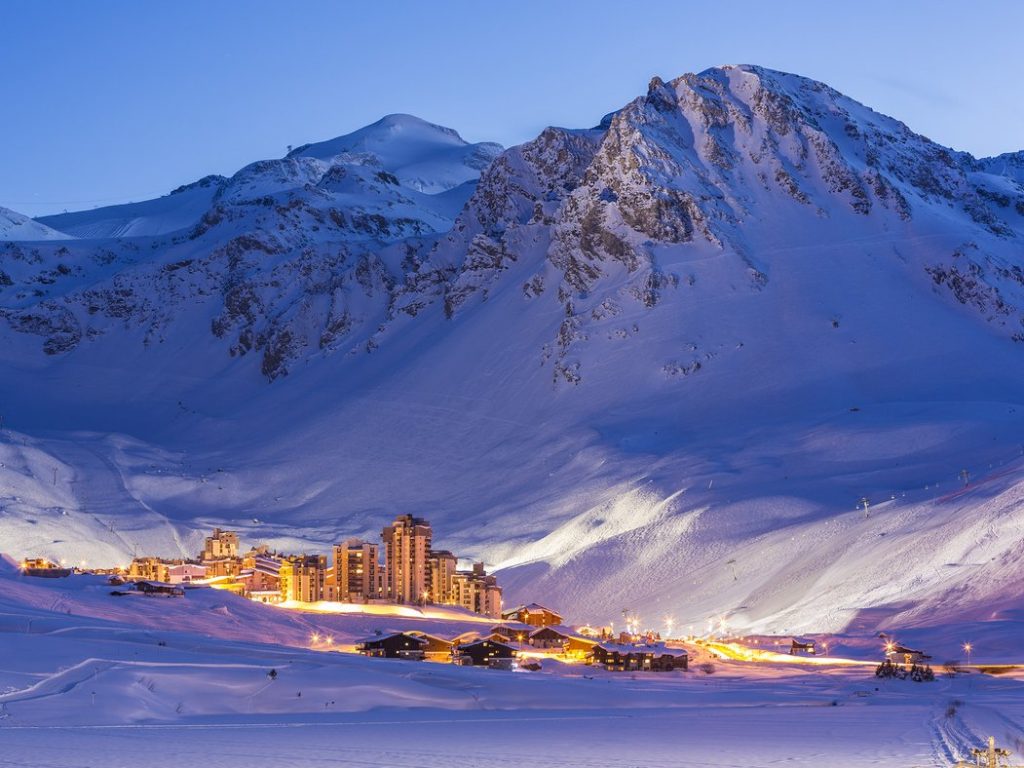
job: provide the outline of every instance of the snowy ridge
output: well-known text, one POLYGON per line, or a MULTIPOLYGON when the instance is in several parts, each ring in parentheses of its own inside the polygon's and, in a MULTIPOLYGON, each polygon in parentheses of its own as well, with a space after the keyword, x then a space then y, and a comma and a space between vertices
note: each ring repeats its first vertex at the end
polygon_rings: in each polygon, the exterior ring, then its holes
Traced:
POLYGON ((623 608, 695 622, 725 614, 739 626, 775 631, 835 631, 867 615, 919 624, 972 613, 981 605, 1019 608, 1019 529, 1013 513, 1020 492, 1024 315, 1024 192, 1013 157, 980 160, 946 149, 818 82, 742 65, 660 81, 591 130, 550 129, 484 164, 454 132, 395 115, 352 135, 248 166, 221 184, 196 223, 176 234, 0 248, 0 312, 7 421, 0 550, 83 559, 193 553, 205 527, 224 523, 251 539, 294 549, 324 547, 341 535, 376 535, 391 515, 411 511, 428 518, 452 547, 500 567, 507 598, 549 601, 582 622, 613 620, 623 608), (420 157, 441 176, 410 170, 420 157))
POLYGON ((7 208, 0 207, 0 241, 33 241, 66 240, 71 238, 71 236, 7 208))

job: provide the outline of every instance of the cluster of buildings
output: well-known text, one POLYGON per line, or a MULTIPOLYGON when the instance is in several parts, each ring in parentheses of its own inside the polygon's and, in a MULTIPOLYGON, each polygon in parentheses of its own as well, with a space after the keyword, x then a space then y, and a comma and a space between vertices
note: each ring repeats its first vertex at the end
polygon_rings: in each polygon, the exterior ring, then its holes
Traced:
POLYGON ((561 626, 562 616, 542 606, 531 604, 503 613, 504 623, 491 627, 486 633, 470 632, 449 639, 417 631, 409 631, 378 635, 365 640, 357 646, 357 651, 369 657, 444 662, 501 669, 519 668, 536 669, 544 658, 555 658, 562 662, 579 663, 602 667, 610 671, 661 671, 684 670, 688 668, 688 654, 685 649, 670 647, 663 643, 615 642, 611 637, 590 635, 561 626))
POLYGON ((134 558, 128 570, 128 579, 176 584, 201 582, 263 602, 274 603, 293 601, 309 603, 321 601, 356 603, 438 604, 456 606, 493 618, 501 617, 502 593, 495 577, 486 573, 483 563, 475 563, 470 570, 459 570, 457 557, 451 551, 434 549, 432 528, 426 520, 403 514, 382 530, 381 543, 351 539, 333 546, 330 555, 281 555, 261 545, 240 554, 238 533, 217 528, 206 540, 198 560, 168 560, 152 557, 134 558))
POLYGON ((556 658, 564 663, 589 665, 603 668, 611 672, 668 672, 688 669, 689 657, 685 649, 670 647, 664 643, 615 643, 609 638, 591 637, 561 626, 561 615, 540 606, 526 606, 529 625, 518 620, 524 609, 520 608, 504 613, 507 623, 493 627, 485 634, 470 632, 450 639, 415 631, 399 632, 368 638, 356 647, 356 651, 372 657, 423 660, 494 669, 539 669, 543 658, 556 658), (546 615, 543 626, 537 619, 546 615))

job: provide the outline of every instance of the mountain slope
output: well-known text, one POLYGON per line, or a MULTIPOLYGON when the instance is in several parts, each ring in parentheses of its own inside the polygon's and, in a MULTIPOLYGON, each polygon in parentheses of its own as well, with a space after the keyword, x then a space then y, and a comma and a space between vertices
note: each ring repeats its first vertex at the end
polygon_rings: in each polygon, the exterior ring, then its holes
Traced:
POLYGON ((174 190, 167 196, 147 201, 105 207, 82 211, 39 217, 38 222, 80 238, 98 239, 156 235, 163 235, 193 226, 210 206, 214 197, 226 180, 219 176, 208 176, 202 179, 174 190))
MULTIPOLYGON (((223 523, 281 546, 323 545, 347 534, 374 535, 391 515, 411 510, 430 519, 445 546, 501 566, 509 600, 528 597, 555 602, 580 619, 608 621, 624 609, 696 622, 727 613, 740 625, 788 631, 841 628, 868 609, 918 622, 1014 603, 1021 563, 1015 508, 1020 486, 1021 377, 1023 188, 1006 164, 947 150, 818 82, 746 65, 651 82, 647 92, 590 130, 546 129, 536 140, 502 153, 485 169, 462 210, 443 209, 388 167, 393 158, 354 157, 372 142, 307 149, 239 171, 192 230, 176 236, 0 251, 12 284, 3 290, 5 377, 0 392, 14 416, 4 472, 21 490, 5 504, 0 549, 75 555, 153 547, 162 535, 168 553, 195 549, 202 526, 223 523)), ((450 134, 429 131, 430 142, 462 147, 450 134)))
POLYGON ((0 207, 0 241, 37 241, 70 239, 69 235, 33 220, 28 217, 9 209, 0 207))

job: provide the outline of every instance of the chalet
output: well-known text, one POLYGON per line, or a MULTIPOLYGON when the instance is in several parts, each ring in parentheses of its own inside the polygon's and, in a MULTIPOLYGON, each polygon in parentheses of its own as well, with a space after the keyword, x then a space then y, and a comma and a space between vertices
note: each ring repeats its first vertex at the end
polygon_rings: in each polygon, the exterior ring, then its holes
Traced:
POLYGON ((455 646, 468 644, 479 641, 485 637, 480 631, 468 631, 453 637, 453 643, 455 646))
POLYGON ((556 649, 568 655, 577 655, 582 657, 590 653, 597 644, 597 640, 579 636, 564 628, 548 626, 536 629, 529 635, 529 644, 538 649, 556 649))
POLYGON ((410 660, 423 660, 428 642, 424 638, 410 634, 399 632, 367 639, 357 646, 357 651, 369 657, 386 658, 396 658, 410 660))
POLYGON ((576 656, 580 658, 585 658, 594 648, 598 644, 597 640, 571 635, 565 645, 564 652, 568 655, 576 656))
POLYGON ((516 621, 536 627, 557 626, 563 624, 563 617, 552 610, 535 603, 530 603, 502 613, 502 619, 516 621))
POLYGON ((920 664, 929 661, 932 657, 921 651, 895 644, 890 644, 886 646, 886 659, 895 664, 902 664, 908 668, 916 664, 920 664))
POLYGON ((453 650, 453 656, 457 658, 457 663, 468 664, 476 666, 500 666, 509 664, 505 660, 510 660, 516 658, 517 650, 513 647, 500 641, 484 639, 470 644, 458 646, 453 650))
POLYGON ((163 582, 151 581, 138 581, 134 583, 136 591, 146 596, 179 597, 184 597, 184 590, 182 586, 163 582))
POLYGON ((417 637, 424 641, 422 648, 425 660, 431 661, 450 662, 454 645, 454 642, 436 636, 427 634, 419 631, 411 631, 406 634, 417 637))
POLYGON ((610 671, 651 671, 653 662, 654 653, 648 649, 639 647, 608 644, 596 644, 588 657, 590 663, 601 666, 610 671))
POLYGON ((791 641, 790 655, 816 655, 816 646, 814 641, 810 641, 794 639, 791 641))
POLYGON ((569 633, 551 626, 546 626, 532 631, 529 636, 529 644, 534 647, 540 649, 551 649, 564 650, 570 636, 569 633))
POLYGON ((684 671, 688 669, 688 653, 683 649, 662 647, 655 650, 651 665, 652 671, 671 671, 680 670, 684 671))
POLYGON ((502 637, 509 642, 526 642, 529 635, 534 628, 528 625, 522 625, 502 624, 493 627, 490 632, 490 636, 495 637, 502 637))

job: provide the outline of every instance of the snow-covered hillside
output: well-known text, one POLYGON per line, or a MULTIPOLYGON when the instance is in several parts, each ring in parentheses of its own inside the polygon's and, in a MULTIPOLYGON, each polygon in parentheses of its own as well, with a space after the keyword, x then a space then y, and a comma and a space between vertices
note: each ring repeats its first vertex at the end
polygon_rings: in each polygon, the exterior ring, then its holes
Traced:
POLYGON ((17 212, 0 206, 0 241, 32 241, 69 239, 69 235, 54 229, 17 212))
MULTIPOLYGON (((159 767, 198 762, 227 768, 257 763, 296 767, 322 761, 337 764, 411 767, 492 766, 496 755, 523 749, 524 736, 545 744, 546 765, 597 768, 641 765, 656 768, 685 765, 770 766, 853 768, 864 766, 950 765, 992 736, 1019 753, 1023 705, 1021 666, 992 667, 998 660, 1019 661, 1019 622, 1003 638, 975 634, 975 666, 969 672, 926 682, 876 678, 872 673, 880 652, 878 637, 830 638, 828 659, 777 655, 756 662, 712 657, 708 648, 688 642, 689 671, 621 673, 544 656, 539 669, 510 672, 476 667, 357 656, 342 650, 391 626, 449 636, 466 628, 457 622, 415 617, 332 616, 281 609, 210 589, 191 589, 176 600, 126 595, 94 575, 45 580, 19 575, 0 558, 0 639, 6 658, 0 670, 0 725, 6 762, 20 766, 79 765, 83 754, 116 754, 119 759, 159 767)), ((950 644, 931 634, 925 646, 941 660, 961 657, 959 633, 950 644)), ((480 630, 482 617, 473 616, 468 628, 480 630)))
POLYGON ((142 202, 103 207, 89 210, 39 217, 38 222, 80 238, 96 239, 154 235, 163 235, 193 226, 210 207, 216 195, 226 181, 222 176, 208 176, 193 183, 180 187, 164 197, 142 202))
POLYGON ((452 132, 404 116, 243 169, 221 184, 197 222, 173 234, 0 247, 4 426, 0 550, 89 560, 195 551, 205 527, 226 523, 249 540, 306 548, 354 534, 375 535, 392 515, 409 511, 431 519, 444 546, 501 567, 508 598, 551 601, 579 620, 609 621, 629 610, 696 623, 724 614, 739 626, 780 631, 838 630, 855 621, 926 623, 1020 606, 1023 381, 1024 193, 1016 156, 979 160, 936 144, 818 82, 744 65, 661 81, 590 130, 551 129, 487 162, 492 145, 467 145, 452 132))

